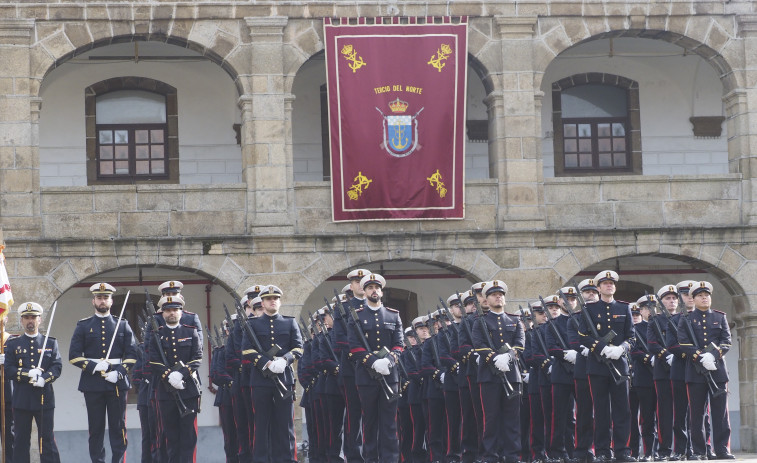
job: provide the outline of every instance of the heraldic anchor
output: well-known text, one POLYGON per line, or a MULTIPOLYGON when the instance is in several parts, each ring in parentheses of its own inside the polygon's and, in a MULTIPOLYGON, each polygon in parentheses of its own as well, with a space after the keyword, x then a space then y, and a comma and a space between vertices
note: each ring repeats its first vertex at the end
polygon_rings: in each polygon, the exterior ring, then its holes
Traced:
POLYGON ((383 123, 383 143, 382 147, 391 155, 397 157, 405 157, 411 154, 418 146, 418 124, 417 117, 424 110, 423 106, 414 116, 404 114, 410 104, 397 98, 389 103, 392 114, 387 116, 376 106, 376 110, 381 114, 383 123))

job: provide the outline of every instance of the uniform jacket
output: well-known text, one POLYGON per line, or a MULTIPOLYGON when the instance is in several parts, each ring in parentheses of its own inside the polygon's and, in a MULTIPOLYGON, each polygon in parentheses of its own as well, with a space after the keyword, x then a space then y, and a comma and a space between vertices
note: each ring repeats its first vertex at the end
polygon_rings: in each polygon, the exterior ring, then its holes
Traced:
MULTIPOLYGON (((588 312, 590 318, 600 337, 604 336, 612 330, 616 333, 610 344, 616 346, 622 346, 626 354, 630 353, 634 343, 635 334, 629 305, 624 302, 614 300, 611 304, 601 300, 586 305, 584 310, 588 312)), ((581 316, 579 328, 579 338, 582 345, 588 347, 592 353, 587 359, 587 371, 589 375, 610 376, 610 372, 607 366, 596 358, 608 344, 599 339, 594 338, 591 328, 586 324, 585 317, 581 316)), ((611 361, 622 375, 629 375, 629 367, 626 355, 622 355, 619 359, 611 361)))
POLYGON ((421 373, 424 378, 423 399, 443 399, 443 384, 441 381, 441 375, 447 371, 441 359, 441 346, 443 343, 442 337, 443 333, 439 332, 425 341, 422 346, 421 366, 421 373), (435 358, 434 347, 439 357, 439 364, 435 358))
POLYGON ((572 349, 577 351, 576 364, 575 362, 573 375, 574 379, 584 380, 588 380, 587 367, 587 358, 582 355, 582 347, 580 343, 580 338, 578 334, 578 326, 580 323, 580 310, 571 315, 571 319, 567 325, 568 339, 567 341, 572 349))
POLYGON ((254 332, 264 352, 260 352, 245 335, 242 345, 242 354, 245 361, 250 361, 252 365, 249 386, 254 387, 276 387, 273 381, 263 375, 262 371, 267 362, 272 359, 265 355, 274 345, 278 345, 281 349, 275 356, 287 359, 287 366, 283 374, 278 375, 285 386, 294 386, 294 376, 291 366, 295 359, 299 359, 303 353, 303 343, 300 331, 294 318, 277 313, 273 315, 264 314, 257 318, 249 319, 248 323, 254 332))
MULTIPOLYGON (((356 363, 355 381, 358 386, 372 386, 377 383, 370 375, 368 369, 372 368, 373 363, 379 358, 376 354, 382 347, 386 347, 391 353, 386 357, 391 361, 390 374, 384 377, 388 384, 396 384, 399 378, 396 363, 404 347, 402 323, 397 310, 382 306, 377 309, 372 309, 366 306, 356 310, 358 321, 366 337, 369 349, 366 349, 355 328, 350 326, 349 335, 350 350, 356 363)), ((354 325, 355 321, 351 319, 350 324, 354 325)))
POLYGON ((332 356, 327 343, 330 345, 336 356, 336 345, 333 333, 333 329, 328 329, 326 333, 320 333, 318 336, 319 340, 318 358, 315 366, 323 373, 323 388, 322 393, 334 395, 342 395, 339 385, 338 377, 340 366, 336 359, 332 356))
MULTIPOLYGON (((664 315, 653 315, 648 323, 646 335, 647 343, 651 353, 655 356, 655 364, 653 370, 653 380, 670 380, 670 367, 667 363, 665 358, 672 353, 668 349, 666 339, 666 333, 669 329, 669 323, 668 318, 664 315), (655 326, 655 322, 659 326, 662 337, 658 336, 655 326)), ((640 331, 637 329, 637 336, 640 331)))
POLYGON ((442 338, 438 344, 440 357, 445 370, 444 386, 444 390, 449 391, 456 391, 459 387, 460 381, 466 381, 464 375, 459 374, 459 363, 457 357, 459 353, 458 329, 463 328, 458 324, 454 323, 447 326, 446 331, 447 334, 440 334, 447 337, 446 339, 442 338))
MULTIPOLYGON (((507 343, 518 355, 522 355, 525 345, 525 336, 522 324, 517 316, 511 315, 505 313, 497 314, 491 311, 485 313, 483 317, 478 319, 472 332, 473 336, 473 345, 480 358, 477 381, 481 383, 502 381, 496 376, 492 368, 496 352, 507 343), (484 329, 488 330, 493 345, 489 346, 484 329)), ((521 382, 521 378, 517 359, 513 359, 510 364, 510 370, 505 374, 511 384, 521 382)))
POLYGON ((410 382, 407 391, 408 404, 421 404, 422 400, 423 384, 425 380, 421 374, 422 352, 422 343, 414 346, 409 346, 401 355, 405 360, 405 366, 408 372, 410 382))
POLYGON ((711 372, 716 383, 727 382, 730 378, 723 358, 731 346, 731 335, 725 313, 715 310, 702 311, 695 309, 688 314, 696 339, 692 340, 685 325, 686 321, 680 317, 678 327, 678 339, 680 347, 686 355, 686 371, 685 382, 690 383, 702 383, 706 381, 704 376, 696 371, 694 362, 700 362, 702 353, 708 345, 713 344, 718 348, 713 352, 717 369, 711 372))
MULTIPOLYGON (((574 367, 564 358, 565 352, 560 344, 551 327, 545 324, 545 341, 550 355, 556 359, 551 372, 550 381, 553 384, 573 384, 573 373, 574 367)), ((567 327, 570 317, 564 314, 560 314, 559 316, 554 318, 551 324, 556 328, 567 348, 571 349, 569 341, 567 327)), ((576 360, 580 355, 580 348, 577 355, 576 360)))
MULTIPOLYGON (((653 356, 643 351, 640 342, 636 342, 634 347, 631 352, 631 357, 633 365, 633 372, 631 385, 637 387, 654 387, 651 360, 653 356)), ((642 321, 634 326, 637 338, 641 338, 646 341, 646 334, 648 330, 648 321, 642 321)))
MULTIPOLYGON (((678 339, 677 331, 675 332, 671 329, 666 330, 666 343, 669 347, 669 351, 675 355, 670 370, 670 377, 671 381, 676 381, 685 382, 686 374, 686 367, 687 363, 685 351, 680 346, 678 339)), ((670 323, 676 326, 677 328, 681 319, 681 313, 676 313, 671 318, 670 323)))
POLYGON ((69 355, 69 362, 82 370, 78 387, 79 392, 98 392, 115 391, 116 387, 123 391, 130 389, 129 372, 137 360, 137 353, 135 337, 127 321, 122 319, 118 325, 118 330, 108 359, 118 359, 121 363, 111 364, 109 371, 118 371, 119 379, 117 383, 111 383, 105 380, 103 375, 93 370, 100 359, 105 359, 111 340, 116 329, 118 318, 111 315, 104 317, 93 315, 78 321, 71 340, 69 355))
MULTIPOLYGON (((476 361, 477 355, 473 346, 473 340, 468 334, 468 330, 461 326, 458 338, 460 360, 462 363, 461 371, 463 371, 464 375, 472 378, 472 383, 476 382, 478 366, 476 361)), ((473 313, 474 314, 468 314, 462 319, 461 323, 467 323, 470 330, 471 336, 476 325, 477 314, 473 313)))
POLYGON ((132 382, 137 391, 138 396, 137 403, 137 409, 146 408, 149 404, 150 380, 148 364, 149 360, 143 345, 140 343, 137 347, 138 357, 132 373, 132 382))
POLYGON ((43 371, 42 377, 45 381, 44 388, 33 387, 29 382, 28 372, 39 364, 40 353, 44 342, 44 335, 38 334, 33 337, 23 334, 6 341, 5 374, 14 381, 14 391, 12 401, 13 408, 24 410, 33 410, 50 409, 55 407, 55 398, 52 383, 60 376, 62 368, 62 361, 59 353, 57 339, 49 337, 45 346, 41 367, 43 371), (44 391, 44 405, 42 398, 42 391, 44 391))
POLYGON ((194 326, 190 326, 179 324, 176 328, 171 328, 166 325, 159 327, 158 332, 152 335, 152 347, 149 352, 150 366, 153 378, 157 383, 158 390, 157 395, 158 400, 173 400, 169 387, 172 388, 167 379, 168 375, 174 370, 181 372, 184 378, 185 389, 179 391, 179 395, 183 398, 193 398, 200 395, 200 391, 190 376, 195 376, 202 361, 203 353, 197 330, 194 326), (159 342, 166 356, 165 362, 162 358, 158 349, 159 342))

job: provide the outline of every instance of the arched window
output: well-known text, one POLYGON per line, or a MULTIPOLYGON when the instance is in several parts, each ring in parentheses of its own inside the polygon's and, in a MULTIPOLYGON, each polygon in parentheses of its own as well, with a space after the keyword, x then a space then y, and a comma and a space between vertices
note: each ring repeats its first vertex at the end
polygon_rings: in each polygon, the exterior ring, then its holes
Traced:
POLYGON ((178 183, 178 162, 176 90, 168 85, 148 78, 124 77, 100 82, 89 87, 86 93, 87 100, 88 175, 88 184, 111 183, 138 183, 144 181, 172 183, 178 183))
POLYGON ((555 166, 555 176, 596 175, 641 173, 641 154, 638 83, 622 77, 599 73, 577 74, 552 84, 555 166))

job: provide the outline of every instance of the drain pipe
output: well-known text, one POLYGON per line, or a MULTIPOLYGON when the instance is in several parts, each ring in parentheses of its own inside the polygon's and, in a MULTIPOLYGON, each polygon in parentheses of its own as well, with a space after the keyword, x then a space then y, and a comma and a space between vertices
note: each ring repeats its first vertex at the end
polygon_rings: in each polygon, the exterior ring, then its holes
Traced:
POLYGON ((212 356, 213 354, 211 345, 210 336, 212 335, 211 324, 210 309, 211 311, 210 295, 212 288, 212 284, 208 284, 205 286, 206 298, 206 315, 205 336, 207 340, 208 351, 208 364, 209 368, 208 375, 208 390, 212 393, 216 395, 217 391, 212 382, 211 377, 210 366, 212 363, 212 356))

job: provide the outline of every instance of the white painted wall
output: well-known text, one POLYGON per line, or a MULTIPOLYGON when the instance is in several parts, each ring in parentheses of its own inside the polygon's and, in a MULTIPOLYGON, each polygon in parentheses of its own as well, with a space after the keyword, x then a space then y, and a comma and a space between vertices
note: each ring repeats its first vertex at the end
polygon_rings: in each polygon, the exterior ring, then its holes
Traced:
MULTIPOLYGON (((325 63, 322 55, 318 55, 305 63, 299 70, 294 81, 292 92, 295 96, 292 119, 294 175, 294 181, 323 181, 323 171, 321 129, 320 86, 326 83, 325 63)), ((466 144, 465 163, 465 179, 489 178, 488 143, 475 143, 468 140, 466 144)), ((474 71, 469 66, 468 71, 467 104, 467 119, 487 120, 487 113, 483 100, 486 96, 483 84, 474 71)))
MULTIPOLYGON (((84 91, 91 84, 114 77, 125 76, 149 77, 172 85, 178 91, 180 184, 241 183, 241 148, 237 145, 232 125, 241 121, 237 102, 238 94, 230 76, 218 66, 208 61, 152 61, 128 62, 87 61, 88 54, 64 64, 50 73, 42 83, 40 95, 43 100, 39 126, 40 150, 40 186, 83 186, 87 184, 86 169, 84 91)), ((140 44, 140 54, 167 55, 183 54, 192 55, 186 50, 170 45, 148 42, 140 44)), ((132 44, 119 44, 94 50, 100 55, 126 56, 132 53, 132 44)))
POLYGON ((720 139, 695 139, 689 118, 693 116, 723 116, 724 112, 721 96, 723 88, 716 71, 697 55, 683 55, 683 49, 662 41, 623 38, 613 40, 613 56, 609 57, 609 40, 599 40, 580 45, 563 53, 548 66, 543 79, 542 88, 545 94, 542 110, 542 147, 545 178, 554 177, 554 161, 551 89, 551 84, 565 77, 584 72, 604 72, 629 78, 639 82, 643 163, 643 175, 706 174, 728 173, 727 134, 725 124, 720 139))

